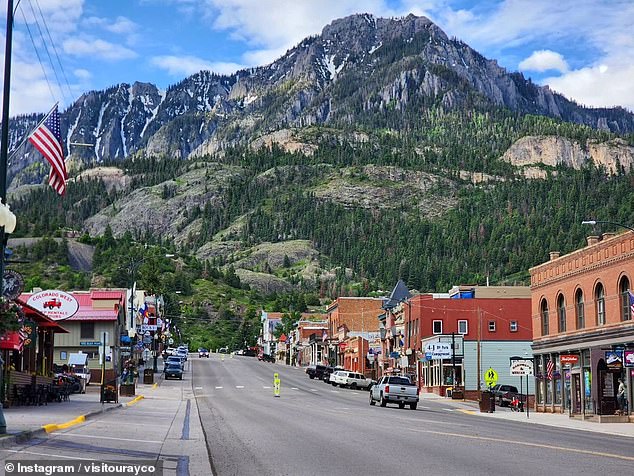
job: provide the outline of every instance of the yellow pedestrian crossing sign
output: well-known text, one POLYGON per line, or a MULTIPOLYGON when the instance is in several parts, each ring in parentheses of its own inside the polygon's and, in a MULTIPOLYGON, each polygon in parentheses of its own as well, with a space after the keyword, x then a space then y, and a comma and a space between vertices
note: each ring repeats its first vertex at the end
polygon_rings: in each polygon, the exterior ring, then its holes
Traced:
POLYGON ((496 384, 498 380, 498 374, 493 368, 489 368, 484 374, 484 380, 488 387, 493 387, 491 386, 497 385, 496 384))

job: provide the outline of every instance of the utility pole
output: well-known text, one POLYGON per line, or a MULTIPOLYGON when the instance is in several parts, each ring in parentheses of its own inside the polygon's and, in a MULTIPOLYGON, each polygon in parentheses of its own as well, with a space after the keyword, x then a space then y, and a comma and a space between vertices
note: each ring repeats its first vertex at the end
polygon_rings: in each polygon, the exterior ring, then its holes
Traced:
POLYGON ((477 391, 480 399, 481 397, 481 387, 480 383, 481 365, 481 318, 480 309, 478 306, 477 311, 478 322, 477 343, 477 391))
POLYGON ((452 332, 452 383, 453 391, 455 391, 456 383, 456 369, 455 348, 455 332, 452 332))

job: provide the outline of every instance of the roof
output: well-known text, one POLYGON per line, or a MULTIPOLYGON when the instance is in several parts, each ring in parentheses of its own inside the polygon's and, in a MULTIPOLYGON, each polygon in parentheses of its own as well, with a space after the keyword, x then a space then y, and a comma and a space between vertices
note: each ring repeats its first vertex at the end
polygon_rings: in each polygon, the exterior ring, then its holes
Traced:
POLYGON ((395 307, 400 303, 409 299, 412 297, 404 281, 399 279, 391 293, 388 300, 383 304, 382 309, 391 309, 395 307))
POLYGON ((123 300, 125 297, 125 290, 92 290, 90 295, 92 299, 119 299, 123 300))

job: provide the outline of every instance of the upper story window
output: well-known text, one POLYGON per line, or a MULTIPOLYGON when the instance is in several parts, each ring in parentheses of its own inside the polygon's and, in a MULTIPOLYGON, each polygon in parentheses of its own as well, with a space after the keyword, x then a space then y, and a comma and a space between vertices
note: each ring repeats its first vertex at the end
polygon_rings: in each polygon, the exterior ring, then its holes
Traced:
POLYGON ((603 285, 601 283, 597 283, 595 290, 596 316, 596 324, 600 326, 606 323, 605 298, 605 293, 603 285))
POLYGON ((488 325, 489 332, 495 332, 496 330, 496 322, 494 321, 490 321, 489 320, 488 325))
POLYGON ((87 338, 91 339, 94 338, 94 331, 95 323, 93 322, 81 322, 80 325, 80 338, 86 339, 87 338))
POLYGON ((518 322, 516 321, 510 321, 510 332, 517 332, 518 330, 518 322))
POLYGON ((549 335, 549 317, 548 304, 546 299, 543 299, 541 303, 540 308, 541 325, 542 335, 549 335))
POLYGON ((621 307, 621 321, 627 321, 632 319, 632 308, 634 305, 630 303, 630 284, 629 280, 625 275, 621 279, 619 286, 621 307))
POLYGON ((466 320, 458 320, 458 334, 464 335, 468 334, 468 321, 466 320))
POLYGON ((564 296, 560 294, 558 297, 557 302, 558 324, 558 332, 566 332, 566 309, 564 296))
POLYGON ((585 328, 585 312, 583 292, 581 289, 578 289, 575 294, 575 301, 576 323, 577 329, 581 329, 585 328))
POLYGON ((434 320, 433 323, 433 334, 442 334, 443 330, 443 322, 440 320, 434 320))

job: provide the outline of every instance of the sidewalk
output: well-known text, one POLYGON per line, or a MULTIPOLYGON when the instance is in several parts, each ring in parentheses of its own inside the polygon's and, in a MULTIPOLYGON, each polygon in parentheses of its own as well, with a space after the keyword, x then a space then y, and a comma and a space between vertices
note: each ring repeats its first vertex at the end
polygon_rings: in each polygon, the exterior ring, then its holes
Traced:
POLYGON ((465 400, 454 400, 433 394, 425 393, 421 393, 420 400, 433 400, 456 407, 457 409, 466 413, 485 418, 494 418, 515 421, 520 423, 546 425, 561 428, 595 432, 634 438, 634 423, 600 423, 592 421, 571 418, 566 414, 562 414, 540 413, 530 410, 527 416, 527 412, 514 412, 507 408, 500 408, 496 407, 496 411, 492 413, 480 413, 478 402, 465 400))
MULTIPOLYGON (((39 434, 45 434, 44 425, 63 424, 74 420, 82 416, 88 419, 104 412, 120 408, 141 395, 145 395, 154 386, 137 383, 135 397, 119 397, 119 403, 100 403, 100 387, 97 383, 87 386, 85 394, 71 394, 68 402, 50 402, 46 405, 38 406, 20 406, 3 409, 6 422, 7 435, 0 436, 0 446, 4 447, 11 446, 18 441, 25 441, 39 434)), ((162 380, 162 374, 158 373, 155 377, 155 382, 162 380)))

